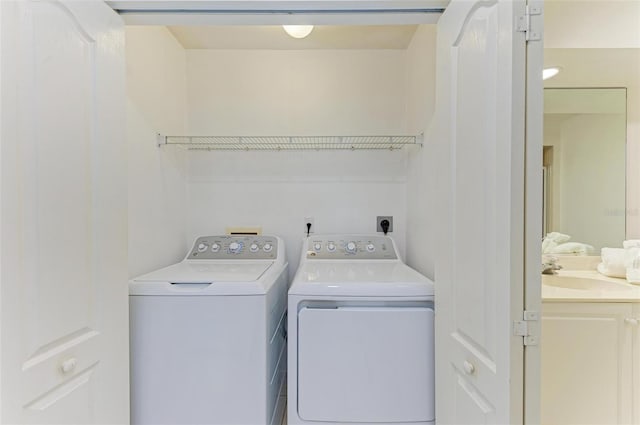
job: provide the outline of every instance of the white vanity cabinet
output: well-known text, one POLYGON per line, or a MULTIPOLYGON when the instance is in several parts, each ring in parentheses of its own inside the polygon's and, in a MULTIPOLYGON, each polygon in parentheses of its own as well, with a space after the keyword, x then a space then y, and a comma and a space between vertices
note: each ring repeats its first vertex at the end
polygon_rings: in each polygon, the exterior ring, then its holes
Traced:
POLYGON ((602 425, 619 424, 639 424, 640 406, 634 399, 634 390, 640 393, 640 368, 634 360, 640 357, 640 336, 638 322, 640 318, 640 304, 628 302, 544 302, 542 315, 541 376, 542 394, 541 423, 545 425, 596 424, 602 425))
POLYGON ((632 339, 632 372, 633 380, 632 409, 632 423, 635 425, 640 424, 640 303, 633 303, 633 315, 632 320, 628 320, 627 323, 632 329, 633 336, 632 339))

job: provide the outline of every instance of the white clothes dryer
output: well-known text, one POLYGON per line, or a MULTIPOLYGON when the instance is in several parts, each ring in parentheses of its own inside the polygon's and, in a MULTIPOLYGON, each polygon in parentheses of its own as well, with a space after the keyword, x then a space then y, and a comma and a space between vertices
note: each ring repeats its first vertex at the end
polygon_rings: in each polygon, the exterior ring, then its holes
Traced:
POLYGON ((312 235, 303 242, 300 264, 289 291, 288 302, 289 319, 288 366, 288 425, 311 424, 435 424, 434 319, 434 290, 432 282, 402 262, 392 238, 384 236, 339 235, 327 236, 312 235))
POLYGON ((184 261, 133 279, 130 284, 131 421, 135 425, 177 424, 250 425, 279 424, 284 415, 285 397, 281 394, 286 380, 286 295, 288 279, 284 242, 275 236, 208 236, 198 238, 184 261))

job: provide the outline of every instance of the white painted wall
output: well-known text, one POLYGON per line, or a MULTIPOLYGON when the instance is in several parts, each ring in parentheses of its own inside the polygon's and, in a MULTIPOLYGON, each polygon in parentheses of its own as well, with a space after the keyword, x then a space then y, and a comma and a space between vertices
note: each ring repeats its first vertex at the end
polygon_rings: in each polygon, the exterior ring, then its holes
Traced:
POLYGON ((545 0, 545 11, 545 48, 640 48, 640 2, 636 0, 545 0))
POLYGON ((313 216, 317 233, 374 233, 376 215, 394 215, 394 231, 392 235, 403 253, 405 244, 406 218, 406 156, 404 152, 357 152, 307 151, 300 152, 198 152, 190 156, 189 206, 189 236, 224 233, 226 226, 260 225, 265 234, 274 234, 283 237, 285 241, 292 275, 297 268, 301 241, 304 236, 304 217, 313 216))
POLYGON ((189 130, 192 134, 245 135, 327 135, 404 133, 406 124, 405 69, 404 50, 187 50, 188 76, 189 130))
MULTIPOLYGON (((189 130, 192 134, 236 135, 328 135, 405 134, 407 130, 407 63, 405 50, 324 50, 320 51, 188 50, 187 55, 189 130)), ((265 234, 281 235, 285 240, 292 274, 297 266, 301 239, 304 235, 304 216, 314 216, 317 233, 375 233, 375 215, 394 215, 394 238, 404 255, 407 218, 407 150, 391 152, 349 151, 261 152, 189 152, 188 214, 188 236, 222 233, 227 226, 261 225, 265 234)))
POLYGON ((127 135, 129 151, 129 272, 132 277, 175 262, 182 258, 188 248, 186 237, 186 215, 185 152, 175 149, 159 149, 156 144, 156 133, 173 134, 182 134, 186 132, 186 52, 165 27, 126 27, 127 100, 127 135))
MULTIPOLYGON (((435 221, 434 184, 434 154, 432 142, 425 136, 423 148, 414 150, 408 154, 407 201, 407 263, 430 278, 434 278, 434 262, 435 248, 433 235, 436 225, 435 221)), ((417 30, 406 52, 407 58, 407 127, 409 133, 428 135, 428 129, 434 109, 435 87, 435 54, 436 34, 436 26, 420 25, 417 30)))

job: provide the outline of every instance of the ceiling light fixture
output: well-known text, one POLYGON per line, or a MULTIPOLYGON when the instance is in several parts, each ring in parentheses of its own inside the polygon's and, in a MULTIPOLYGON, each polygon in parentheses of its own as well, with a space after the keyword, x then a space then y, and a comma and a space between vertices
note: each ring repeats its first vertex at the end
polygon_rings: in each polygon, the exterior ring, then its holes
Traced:
POLYGON ((548 68, 544 68, 543 71, 543 77, 542 75, 543 80, 546 80, 551 78, 555 76, 560 72, 561 68, 559 67, 550 67, 548 68))
POLYGON ((307 37, 312 31, 314 27, 313 25, 283 25, 284 30, 292 37, 299 39, 307 37))

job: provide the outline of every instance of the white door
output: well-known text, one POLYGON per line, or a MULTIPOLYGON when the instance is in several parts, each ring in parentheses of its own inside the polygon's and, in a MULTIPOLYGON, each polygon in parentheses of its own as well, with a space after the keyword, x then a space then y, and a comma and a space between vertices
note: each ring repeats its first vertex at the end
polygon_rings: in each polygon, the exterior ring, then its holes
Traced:
POLYGON ((0 321, 1 325, 0 422, 13 424, 90 423, 128 423, 127 224, 126 149, 124 137, 124 34, 121 19, 101 1, 22 0, 0 2, 1 26, 1 124, 0 153, 1 186, 0 321))
POLYGON ((439 221, 435 270, 436 298, 436 415, 439 424, 523 424, 524 352, 523 337, 514 335, 513 322, 522 320, 524 304, 525 256, 525 116, 526 46, 525 33, 518 30, 519 17, 525 15, 525 0, 496 0, 490 1, 452 0, 438 24, 436 114, 431 138, 437 146, 437 187, 436 199, 439 221))

